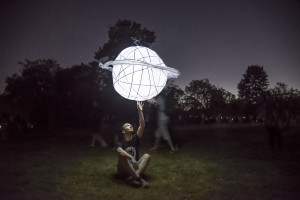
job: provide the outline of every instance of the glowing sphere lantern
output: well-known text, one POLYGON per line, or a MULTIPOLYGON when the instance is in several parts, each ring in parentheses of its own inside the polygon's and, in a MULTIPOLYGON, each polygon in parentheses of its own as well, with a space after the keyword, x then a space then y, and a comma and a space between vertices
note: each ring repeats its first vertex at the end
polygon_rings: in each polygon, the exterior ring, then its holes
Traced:
POLYGON ((163 89, 166 83, 168 78, 177 78, 181 73, 177 70, 166 66, 160 57, 152 50, 148 48, 140 46, 131 46, 121 51, 120 53, 114 61, 109 61, 104 64, 100 63, 99 66, 103 68, 112 71, 113 83, 114 88, 120 95, 129 100, 142 101, 146 100, 151 99, 159 94, 163 89))

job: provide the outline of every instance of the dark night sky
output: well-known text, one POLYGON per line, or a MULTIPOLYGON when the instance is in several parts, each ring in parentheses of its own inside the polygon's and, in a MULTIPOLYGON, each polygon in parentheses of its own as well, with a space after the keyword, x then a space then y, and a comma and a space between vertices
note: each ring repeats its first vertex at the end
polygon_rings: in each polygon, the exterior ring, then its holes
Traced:
POLYGON ((0 69, 0 92, 3 93, 5 77, 20 71, 21 66, 16 63, 25 59, 33 60, 43 58, 52 58, 58 61, 62 67, 69 67, 82 62, 86 63, 94 60, 94 52, 108 40, 107 34, 109 27, 113 25, 120 19, 128 19, 141 23, 143 27, 155 32, 157 36, 157 42, 150 47, 157 52, 167 66, 179 69, 182 74, 175 82, 183 88, 192 80, 209 79, 211 83, 237 94, 237 85, 249 65, 256 64, 262 65, 269 76, 270 86, 274 86, 275 82, 283 82, 295 88, 300 89, 300 0, 267 1, 259 0, 214 1, 178 0, 97 0, 69 0, 1 0, 0 21, 1 32, 0 45, 1 50, 0 69))

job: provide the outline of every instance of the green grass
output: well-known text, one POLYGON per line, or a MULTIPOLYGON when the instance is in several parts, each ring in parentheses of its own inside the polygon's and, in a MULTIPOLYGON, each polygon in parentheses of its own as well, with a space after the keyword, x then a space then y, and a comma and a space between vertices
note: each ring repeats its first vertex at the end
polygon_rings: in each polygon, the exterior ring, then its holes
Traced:
MULTIPOLYGON (((177 132, 183 148, 177 154, 170 154, 166 146, 155 152, 151 153, 151 161, 146 173, 146 180, 152 185, 149 190, 134 188, 126 184, 115 176, 117 160, 117 153, 109 149, 93 148, 88 146, 90 139, 89 134, 79 134, 40 138, 25 138, 21 141, 10 141, 1 144, 0 163, 0 200, 13 199, 70 199, 74 200, 85 199, 89 200, 98 199, 128 199, 159 200, 170 199, 174 200, 203 199, 257 199, 261 200, 270 199, 299 199, 300 195, 300 163, 299 128, 283 133, 284 145, 284 151, 280 153, 269 153, 267 146, 267 135, 262 127, 252 126, 222 126, 185 126, 177 127, 177 132)), ((143 139, 140 152, 145 154, 152 144, 152 132, 148 131, 143 139)))

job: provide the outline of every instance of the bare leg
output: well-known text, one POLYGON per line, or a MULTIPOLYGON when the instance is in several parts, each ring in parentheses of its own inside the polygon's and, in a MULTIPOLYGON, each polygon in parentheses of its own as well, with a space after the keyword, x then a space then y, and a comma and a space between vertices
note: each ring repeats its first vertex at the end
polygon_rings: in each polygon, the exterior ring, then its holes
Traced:
POLYGON ((135 178, 138 178, 139 177, 139 173, 136 171, 134 169, 132 165, 130 165, 127 158, 122 156, 119 156, 119 161, 123 169, 130 175, 135 178))
POLYGON ((141 160, 141 163, 139 164, 139 168, 136 172, 139 174, 143 174, 144 173, 146 169, 149 164, 150 160, 150 155, 146 153, 146 154, 143 155, 140 160, 141 160))
POLYGON ((98 142, 99 141, 102 148, 106 148, 107 146, 107 145, 103 138, 100 134, 93 134, 92 137, 92 141, 90 145, 91 146, 93 146, 94 147, 97 139, 98 142))
POLYGON ((90 145, 90 146, 94 147, 95 146, 96 138, 96 134, 93 134, 92 137, 92 141, 90 145))
POLYGON ((167 142, 169 146, 171 149, 171 151, 175 151, 175 149, 173 143, 171 139, 168 139, 167 142))
POLYGON ((107 146, 107 145, 102 136, 98 134, 97 133, 96 138, 100 143, 102 148, 106 148, 107 146))
POLYGON ((172 152, 173 151, 174 153, 175 149, 169 133, 167 125, 167 121, 161 121, 160 124, 160 129, 163 137, 167 142, 172 152))
POLYGON ((140 173, 143 173, 148 165, 150 160, 150 155, 148 154, 144 154, 141 159, 141 163, 139 165, 139 169, 137 170, 136 171, 130 163, 129 163, 127 158, 122 156, 119 156, 119 161, 123 169, 130 175, 135 179, 130 182, 129 183, 146 189, 150 187, 149 183, 148 183, 143 179, 140 177, 140 173))
POLYGON ((158 146, 160 142, 160 138, 156 138, 155 141, 154 145, 150 150, 150 151, 154 151, 158 149, 158 146))

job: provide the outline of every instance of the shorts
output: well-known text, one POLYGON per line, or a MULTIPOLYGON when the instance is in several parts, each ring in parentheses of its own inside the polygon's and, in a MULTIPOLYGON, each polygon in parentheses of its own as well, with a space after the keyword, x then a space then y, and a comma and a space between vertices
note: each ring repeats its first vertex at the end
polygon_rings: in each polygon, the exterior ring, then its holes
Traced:
MULTIPOLYGON (((117 171, 117 175, 121 177, 127 177, 131 175, 119 164, 119 163, 118 161, 117 171)), ((129 164, 133 169, 133 165, 132 163, 129 159, 127 160, 129 164)), ((137 163, 139 166, 141 162, 140 158, 137 162, 137 163)))

